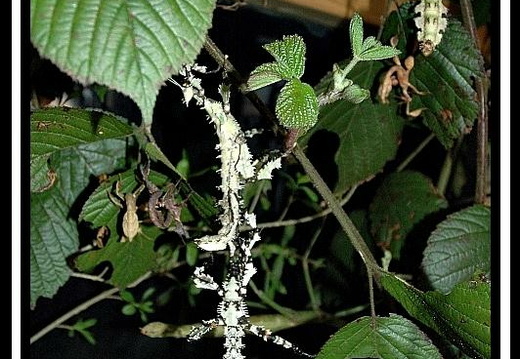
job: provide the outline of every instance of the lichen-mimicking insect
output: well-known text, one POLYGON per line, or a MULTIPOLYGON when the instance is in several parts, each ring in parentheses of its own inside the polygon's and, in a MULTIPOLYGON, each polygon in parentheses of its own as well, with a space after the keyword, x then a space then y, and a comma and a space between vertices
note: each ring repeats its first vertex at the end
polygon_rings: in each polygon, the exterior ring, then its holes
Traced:
POLYGON ((436 47, 440 42, 447 26, 447 14, 448 10, 444 5, 441 0, 422 0, 415 6, 415 11, 418 16, 414 20, 418 29, 417 36, 419 43, 419 48, 425 57, 433 53, 436 47))

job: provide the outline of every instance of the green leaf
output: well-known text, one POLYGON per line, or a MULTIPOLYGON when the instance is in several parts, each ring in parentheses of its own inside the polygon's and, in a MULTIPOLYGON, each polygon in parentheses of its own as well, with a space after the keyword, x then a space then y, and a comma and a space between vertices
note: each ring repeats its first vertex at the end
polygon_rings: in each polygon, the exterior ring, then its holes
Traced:
POLYGON ((355 84, 346 87, 342 93, 342 98, 343 98, 350 102, 354 104, 358 104, 362 102, 370 97, 370 91, 367 90, 355 84))
POLYGON ((47 156, 61 150, 67 149, 76 148, 80 145, 112 139, 120 139, 125 138, 133 133, 132 127, 124 123, 120 117, 97 110, 90 110, 66 108, 48 108, 36 111, 31 114, 31 131, 30 135, 31 155, 31 160, 41 156, 47 156))
POLYGON ((283 126, 287 128, 292 128, 299 129, 306 131, 314 126, 318 119, 318 103, 314 91, 311 86, 296 79, 292 79, 281 90, 277 100, 275 109, 276 115, 283 126))
POLYGON ((49 156, 40 156, 35 158, 30 162, 31 184, 31 192, 41 192, 49 189, 53 182, 52 177, 52 173, 48 165, 49 156))
POLYGON ((410 82, 417 85, 419 90, 428 93, 423 96, 414 96, 413 108, 425 107, 429 110, 422 111, 425 123, 436 135, 440 142, 447 148, 451 147, 454 140, 471 130, 478 113, 478 105, 476 101, 476 93, 473 87, 475 79, 484 76, 480 71, 482 60, 479 50, 473 45, 471 38, 460 22, 453 19, 449 23, 442 41, 433 53, 429 57, 420 56, 416 59, 414 68, 410 77, 410 82))
POLYGON ((302 37, 297 35, 285 35, 282 40, 278 40, 263 46, 276 60, 277 72, 286 80, 294 79, 294 78, 298 79, 303 75, 305 66, 305 59, 306 47, 302 37))
POLYGON ((428 240, 422 263, 423 270, 433 288, 443 293, 449 293, 455 285, 470 278, 477 271, 489 272, 490 268, 491 255, 490 208, 480 205, 475 205, 452 214, 445 220, 439 224, 428 240))
MULTIPOLYGON (((404 122, 402 118, 398 117, 396 105, 389 105, 373 104, 368 100, 356 105, 346 101, 337 101, 331 104, 320 107, 318 123, 305 135, 299 138, 298 143, 303 147, 314 146, 307 148, 309 158, 312 160, 313 153, 321 153, 322 151, 319 134, 323 132, 335 134, 339 140, 339 148, 335 154, 334 159, 337 165, 338 179, 335 186, 331 185, 337 195, 342 195, 353 185, 371 178, 382 169, 386 162, 394 158, 400 141, 401 133, 404 122)), ((350 72, 352 80, 366 88, 372 88, 376 77, 383 65, 377 62, 361 62, 350 72)), ((322 82, 328 81, 325 77, 322 82)))
POLYGON ((324 345, 316 359, 338 359, 361 358, 404 359, 443 358, 438 350, 420 329, 410 321, 398 315, 390 313, 389 317, 362 317, 346 325, 333 335, 324 345))
POLYGON ((350 22, 349 29, 350 41, 352 49, 352 53, 354 57, 359 57, 362 51, 364 30, 363 29, 363 22, 362 18, 358 13, 354 13, 350 22))
POLYGON ((35 0, 31 2, 30 22, 32 43, 38 50, 42 57, 48 58, 63 71, 78 81, 85 84, 96 83, 108 86, 132 98, 141 110, 144 123, 150 125, 152 121, 153 109, 159 89, 167 78, 177 73, 183 64, 193 62, 203 45, 207 31, 211 26, 215 0, 201 0, 194 2, 187 0, 173 0, 165 2, 150 2, 146 0, 115 0, 111 1, 95 0, 78 1, 50 0, 35 0))
POLYGON ((491 358, 491 332, 490 283, 479 278, 461 283, 455 286, 450 294, 446 295, 435 291, 421 292, 409 284, 393 275, 383 274, 381 278, 381 284, 404 308, 410 315, 432 329, 465 352, 468 356, 487 358, 491 358))
POLYGON ((142 301, 144 301, 148 299, 155 293, 156 289, 153 287, 151 287, 146 289, 141 298, 142 301))
POLYGON ((408 234, 425 216, 447 207, 448 203, 436 189, 429 178, 418 172, 410 171, 404 171, 391 174, 385 178, 375 194, 370 209, 371 230, 376 240, 380 246, 391 251, 393 258, 400 259, 401 250, 407 239, 408 234))
MULTIPOLYGON (((114 176, 111 176, 108 180, 99 185, 89 197, 85 203, 79 216, 80 221, 90 222, 93 228, 97 228, 105 225, 110 227, 111 232, 121 232, 116 227, 117 218, 122 209, 116 205, 110 200, 109 193, 113 193, 116 181, 120 181, 120 193, 130 193, 136 190, 140 184, 136 178, 135 170, 129 170, 114 176)), ((150 171, 149 178, 153 183, 160 187, 164 186, 168 181, 168 177, 155 171, 150 171)))
POLYGON ((363 49, 362 53, 358 56, 361 61, 372 61, 381 60, 394 57, 402 53, 397 49, 391 46, 387 46, 383 45, 378 41, 372 41, 372 37, 368 37, 365 41, 363 45, 363 49))
POLYGON ((97 324, 97 319, 93 318, 89 318, 91 319, 83 320, 81 319, 76 322, 73 327, 77 330, 82 330, 92 327, 97 324))
POLYGON ((137 309, 134 305, 130 304, 127 304, 121 308, 123 309, 121 310, 124 315, 130 316, 134 315, 137 311, 137 309))
POLYGON ((96 142, 57 152, 51 156, 51 165, 56 168, 56 172, 58 180, 57 185, 60 189, 62 194, 66 199, 68 204, 72 206, 79 196, 92 181, 91 177, 114 172, 115 171, 124 168, 128 149, 128 145, 125 140, 117 139, 110 139, 102 141, 96 142))
MULTIPOLYGON (((420 55, 416 57, 414 67, 410 75, 410 82, 426 95, 414 95, 410 109, 427 108, 422 114, 425 124, 434 132, 441 143, 447 148, 451 147, 455 139, 470 131, 478 112, 478 106, 473 86, 475 78, 482 78, 481 66, 483 62, 480 52, 474 45, 469 34, 458 20, 450 17, 446 31, 443 35, 442 41, 431 55, 427 57, 420 55)), ((396 33, 400 33, 398 48, 405 48, 410 41, 415 41, 415 26, 409 25, 414 16, 413 4, 409 3, 399 7, 399 17, 395 12, 390 15, 383 31, 383 39, 388 39, 396 33)))
POLYGON ((86 339, 89 344, 94 345, 96 344, 96 341, 93 335, 93 334, 88 331, 84 330, 79 330, 78 332, 86 339))
POLYGON ((280 72, 278 63, 266 63, 260 65, 253 70, 248 78, 246 86, 248 91, 254 91, 263 87, 268 86, 284 79, 283 74, 280 72))
POLYGON ((135 303, 136 301, 134 296, 130 291, 126 290, 121 290, 120 293, 120 298, 129 303, 135 303))
POLYGON ((199 252, 198 249, 197 245, 193 242, 189 242, 186 246, 186 261, 188 265, 193 266, 196 264, 198 257, 199 252))
POLYGON ((135 236, 132 242, 120 242, 117 232, 112 231, 107 244, 103 248, 90 251, 82 254, 75 258, 74 262, 76 267, 79 271, 89 273, 95 270, 102 262, 110 262, 113 269, 112 276, 106 282, 120 288, 124 288, 149 271, 153 270, 156 265, 156 254, 154 250, 154 240, 163 232, 156 227, 150 227, 141 225, 141 232, 135 236))
POLYGON ((31 195, 30 248, 30 302, 31 308, 35 307, 37 299, 42 296, 51 299, 58 290, 69 278, 71 271, 67 264, 67 257, 78 249, 79 243, 77 230, 75 222, 69 219, 69 207, 57 188, 53 186, 51 190, 31 195))

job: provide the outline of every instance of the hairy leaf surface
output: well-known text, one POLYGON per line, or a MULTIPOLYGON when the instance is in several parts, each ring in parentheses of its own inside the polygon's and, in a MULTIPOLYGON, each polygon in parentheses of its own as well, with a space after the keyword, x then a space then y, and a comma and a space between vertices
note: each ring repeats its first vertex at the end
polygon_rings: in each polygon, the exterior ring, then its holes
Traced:
POLYGON ((117 116, 97 110, 74 109, 68 108, 48 108, 36 111, 31 114, 31 131, 30 135, 31 147, 31 158, 49 155, 58 151, 79 146, 79 145, 111 139, 118 138, 125 138, 132 134, 132 127, 124 123, 122 119, 117 116))
POLYGON ((472 357, 491 358, 491 290, 489 281, 479 277, 456 285, 448 295, 435 291, 422 292, 405 282, 392 275, 386 274, 381 277, 381 282, 383 286, 404 308, 414 318, 431 328, 472 357))
POLYGON ((405 359, 442 358, 441 354, 424 333, 414 324, 403 317, 392 313, 387 317, 364 317, 360 318, 346 325, 333 335, 325 344, 316 359, 343 359, 358 358, 405 359))
POLYGON ((452 214, 437 227, 428 240, 422 263, 423 270, 433 287, 443 293, 449 293, 455 285, 470 278, 477 271, 487 272, 490 270, 491 250, 490 221, 490 208, 480 205, 476 205, 452 214))
MULTIPOLYGON (((483 62, 482 56, 474 44, 469 34, 458 20, 450 17, 448 21, 448 25, 441 42, 430 56, 417 55, 415 59, 415 65, 410 74, 410 83, 426 94, 422 95, 413 95, 413 100, 409 109, 428 108, 421 113, 425 123, 435 134, 441 143, 447 148, 453 146, 453 141, 471 130, 478 113, 478 105, 475 98, 474 82, 476 78, 482 78, 481 66, 483 62)), ((404 4, 399 11, 400 17, 397 17, 395 12, 390 16, 383 32, 383 38, 387 42, 390 36, 401 34, 399 39, 398 48, 404 49, 409 41, 415 41, 415 27, 408 25, 414 16, 414 11, 410 4, 404 4), (401 35, 407 33, 408 39, 401 35)))
POLYGON ((212 17, 215 6, 215 0, 200 0, 195 2, 187 0, 153 1, 143 0, 115 0, 111 1, 95 0, 35 0, 31 2, 30 21, 32 42, 42 56, 49 59, 74 79, 84 84, 97 83, 108 86, 132 98, 141 110, 143 119, 146 124, 151 124, 155 100, 160 88, 167 78, 176 73, 184 63, 191 63, 199 53, 205 40, 205 36, 212 23, 212 17))
POLYGON ((67 257, 78 249, 79 241, 75 222, 68 218, 69 206, 56 186, 49 190, 41 193, 33 193, 31 197, 30 246, 30 301, 32 309, 39 297, 52 298, 58 290, 69 278, 71 271, 67 264, 67 257))

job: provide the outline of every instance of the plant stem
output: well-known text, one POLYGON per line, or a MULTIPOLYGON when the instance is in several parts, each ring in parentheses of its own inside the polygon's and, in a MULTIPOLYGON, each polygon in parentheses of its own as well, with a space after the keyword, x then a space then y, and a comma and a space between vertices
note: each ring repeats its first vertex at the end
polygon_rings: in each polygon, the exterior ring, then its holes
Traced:
MULTIPOLYGON (((256 228, 262 229, 265 228, 273 228, 282 227, 304 223, 305 223, 321 218, 330 214, 332 211, 329 207, 324 210, 318 213, 296 219, 291 219, 278 221, 259 223, 256 228)), ((352 187, 344 198, 340 202, 341 206, 345 205, 350 199, 356 190, 358 186, 357 184, 352 186, 352 187)), ((248 231, 252 229, 250 226, 243 226, 239 228, 242 231, 248 231)))
POLYGON ((345 68, 342 72, 346 79, 346 76, 354 67, 360 60, 360 59, 354 56, 352 59, 345 68))
POLYGON ((204 44, 204 48, 217 63, 224 68, 234 82, 238 87, 241 93, 245 95, 265 118, 269 121, 275 134, 283 134, 286 132, 283 128, 279 126, 276 117, 257 95, 255 92, 248 92, 246 86, 246 80, 236 69, 225 54, 219 49, 208 35, 204 44))
POLYGON ((370 250, 357 229, 349 217, 343 209, 322 178, 315 168, 306 156, 297 143, 292 152, 309 176, 309 177, 320 194, 328 204, 344 231, 351 241, 354 247, 358 252, 367 267, 369 277, 373 275, 378 280, 380 275, 379 271, 382 270, 373 256, 370 250))
POLYGON ((283 315, 286 316, 290 317, 294 315, 294 312, 290 309, 284 307, 280 305, 266 296, 264 294, 255 284, 252 280, 248 283, 254 292, 262 301, 263 302, 278 312, 283 315))
POLYGON ((316 311, 319 310, 319 305, 314 293, 312 282, 309 269, 309 259, 310 253, 316 242, 322 230, 323 226, 320 226, 314 235, 307 249, 306 250, 302 259, 302 265, 304 276, 306 286, 309 297, 311 304, 311 308, 316 311))
POLYGON ((435 134, 431 133, 428 137, 421 142, 413 152, 409 154, 405 160, 397 167, 396 172, 401 172, 426 146, 435 136, 435 134))
MULTIPOLYGON (((35 334, 30 338, 30 344, 32 344, 51 331, 69 319, 87 309, 93 305, 101 301, 110 297, 120 291, 120 288, 115 287, 101 293, 90 299, 82 303, 49 324, 35 334)), ((139 278, 134 282, 128 286, 129 288, 137 285, 146 279, 150 277, 151 272, 149 272, 139 278)))
MULTIPOLYGON (((479 104, 479 110, 477 122, 476 178, 475 197, 475 203, 482 204, 486 203, 487 194, 488 166, 488 119, 487 92, 488 82, 482 58, 480 60, 480 69, 483 76, 475 78, 475 83, 477 95, 477 99, 479 104)), ((478 48, 478 42, 475 21, 471 2, 468 0, 460 0, 463 22, 471 37, 476 47, 478 48)))
MULTIPOLYGON (((315 168, 298 145, 297 143, 292 150, 293 155, 296 157, 307 173, 316 188, 330 207, 332 212, 338 220, 341 226, 362 258, 368 270, 369 276, 373 275, 378 281, 381 269, 357 229, 332 193, 315 168)), ((205 46, 206 49, 219 65, 223 66, 227 70, 233 75, 233 79, 239 84, 239 88, 244 89, 242 85, 244 83, 243 79, 232 65, 227 58, 208 37, 205 46)), ((253 103, 258 110, 278 128, 276 118, 260 99, 253 103)), ((347 73, 356 65, 359 60, 354 57, 344 71, 347 73)), ((247 95, 255 95, 248 91, 247 95)))
POLYGON ((455 145, 447 151, 444 163, 443 163, 437 184, 437 191, 444 196, 450 179, 453 167, 454 159, 456 158, 460 148, 463 138, 461 135, 458 139, 455 145))
POLYGON ((449 149, 446 153, 445 159, 443 163, 437 184, 437 188, 438 192, 444 196, 446 191, 447 186, 450 178, 453 165, 453 150, 449 149))

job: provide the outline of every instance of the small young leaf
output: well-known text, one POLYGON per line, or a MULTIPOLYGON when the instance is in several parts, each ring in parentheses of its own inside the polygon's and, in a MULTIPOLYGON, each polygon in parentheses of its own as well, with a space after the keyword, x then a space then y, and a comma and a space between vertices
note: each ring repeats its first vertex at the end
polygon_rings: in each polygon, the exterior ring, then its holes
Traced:
POLYGON ((362 102, 370 97, 370 91, 363 88, 355 84, 351 84, 350 86, 345 87, 345 88, 341 94, 340 98, 345 99, 350 102, 354 104, 358 104, 362 102))
POLYGON ((301 129, 305 132, 314 126, 318 119, 318 104, 317 99, 311 86, 296 79, 292 79, 281 90, 276 103, 275 112, 281 124, 287 128, 301 129))
POLYGON ((283 76, 279 70, 279 65, 276 63, 266 63, 260 65, 253 70, 248 78, 246 86, 248 91, 254 91, 263 87, 268 86, 282 80, 283 76))
POLYGON ((197 245, 193 242, 189 242, 186 246, 186 261, 190 266, 194 266, 197 262, 199 251, 197 245))
POLYGON ((442 358, 440 352, 417 326, 405 318, 392 313, 387 317, 362 317, 346 325, 333 335, 324 345, 316 359, 343 359, 358 358, 405 359, 442 358))
POLYGON ((134 315, 137 311, 136 307, 132 304, 127 304, 123 306, 121 312, 125 315, 130 316, 134 315))
POLYGON ((304 186, 300 186, 299 189, 300 190, 304 192, 311 202, 316 203, 318 203, 320 198, 316 192, 312 189, 308 187, 304 186))
POLYGON ((93 335, 93 334, 86 330, 79 330, 78 332, 86 339, 89 344, 94 345, 96 344, 96 341, 93 335))
POLYGON ((97 324, 97 319, 93 318, 89 318, 91 319, 83 320, 81 319, 76 322, 73 327, 78 330, 82 329, 86 329, 92 327, 97 324))
POLYGON ((484 206, 476 205, 450 215, 446 220, 439 224, 428 240, 422 263, 422 267, 432 287, 445 294, 450 292, 456 284, 469 279, 478 269, 487 273, 490 269, 491 247, 490 224, 490 209, 484 206))
POLYGON ((278 40, 268 44, 264 45, 264 48, 275 58, 277 67, 276 71, 281 75, 283 79, 288 80, 295 78, 298 79, 303 75, 305 66, 305 59, 306 47, 302 37, 297 35, 291 35, 289 36, 283 36, 283 40, 278 40))
POLYGON ((135 303, 136 301, 134 296, 130 291, 126 290, 121 290, 120 293, 120 297, 125 301, 129 303, 135 303))
POLYGON ((386 46, 382 45, 380 41, 373 37, 367 37, 363 43, 362 51, 357 57, 361 61, 368 61, 381 60, 394 57, 400 54, 400 50, 397 49, 391 46, 386 46))
POLYGON ((352 18, 350 21, 349 29, 350 41, 352 48, 352 52, 354 57, 358 57, 361 53, 363 49, 363 36, 364 32, 363 27, 363 22, 362 18, 358 13, 354 13, 352 18))
POLYGON ((150 287, 144 292, 141 298, 141 301, 144 301, 150 298, 156 290, 154 287, 150 287))

